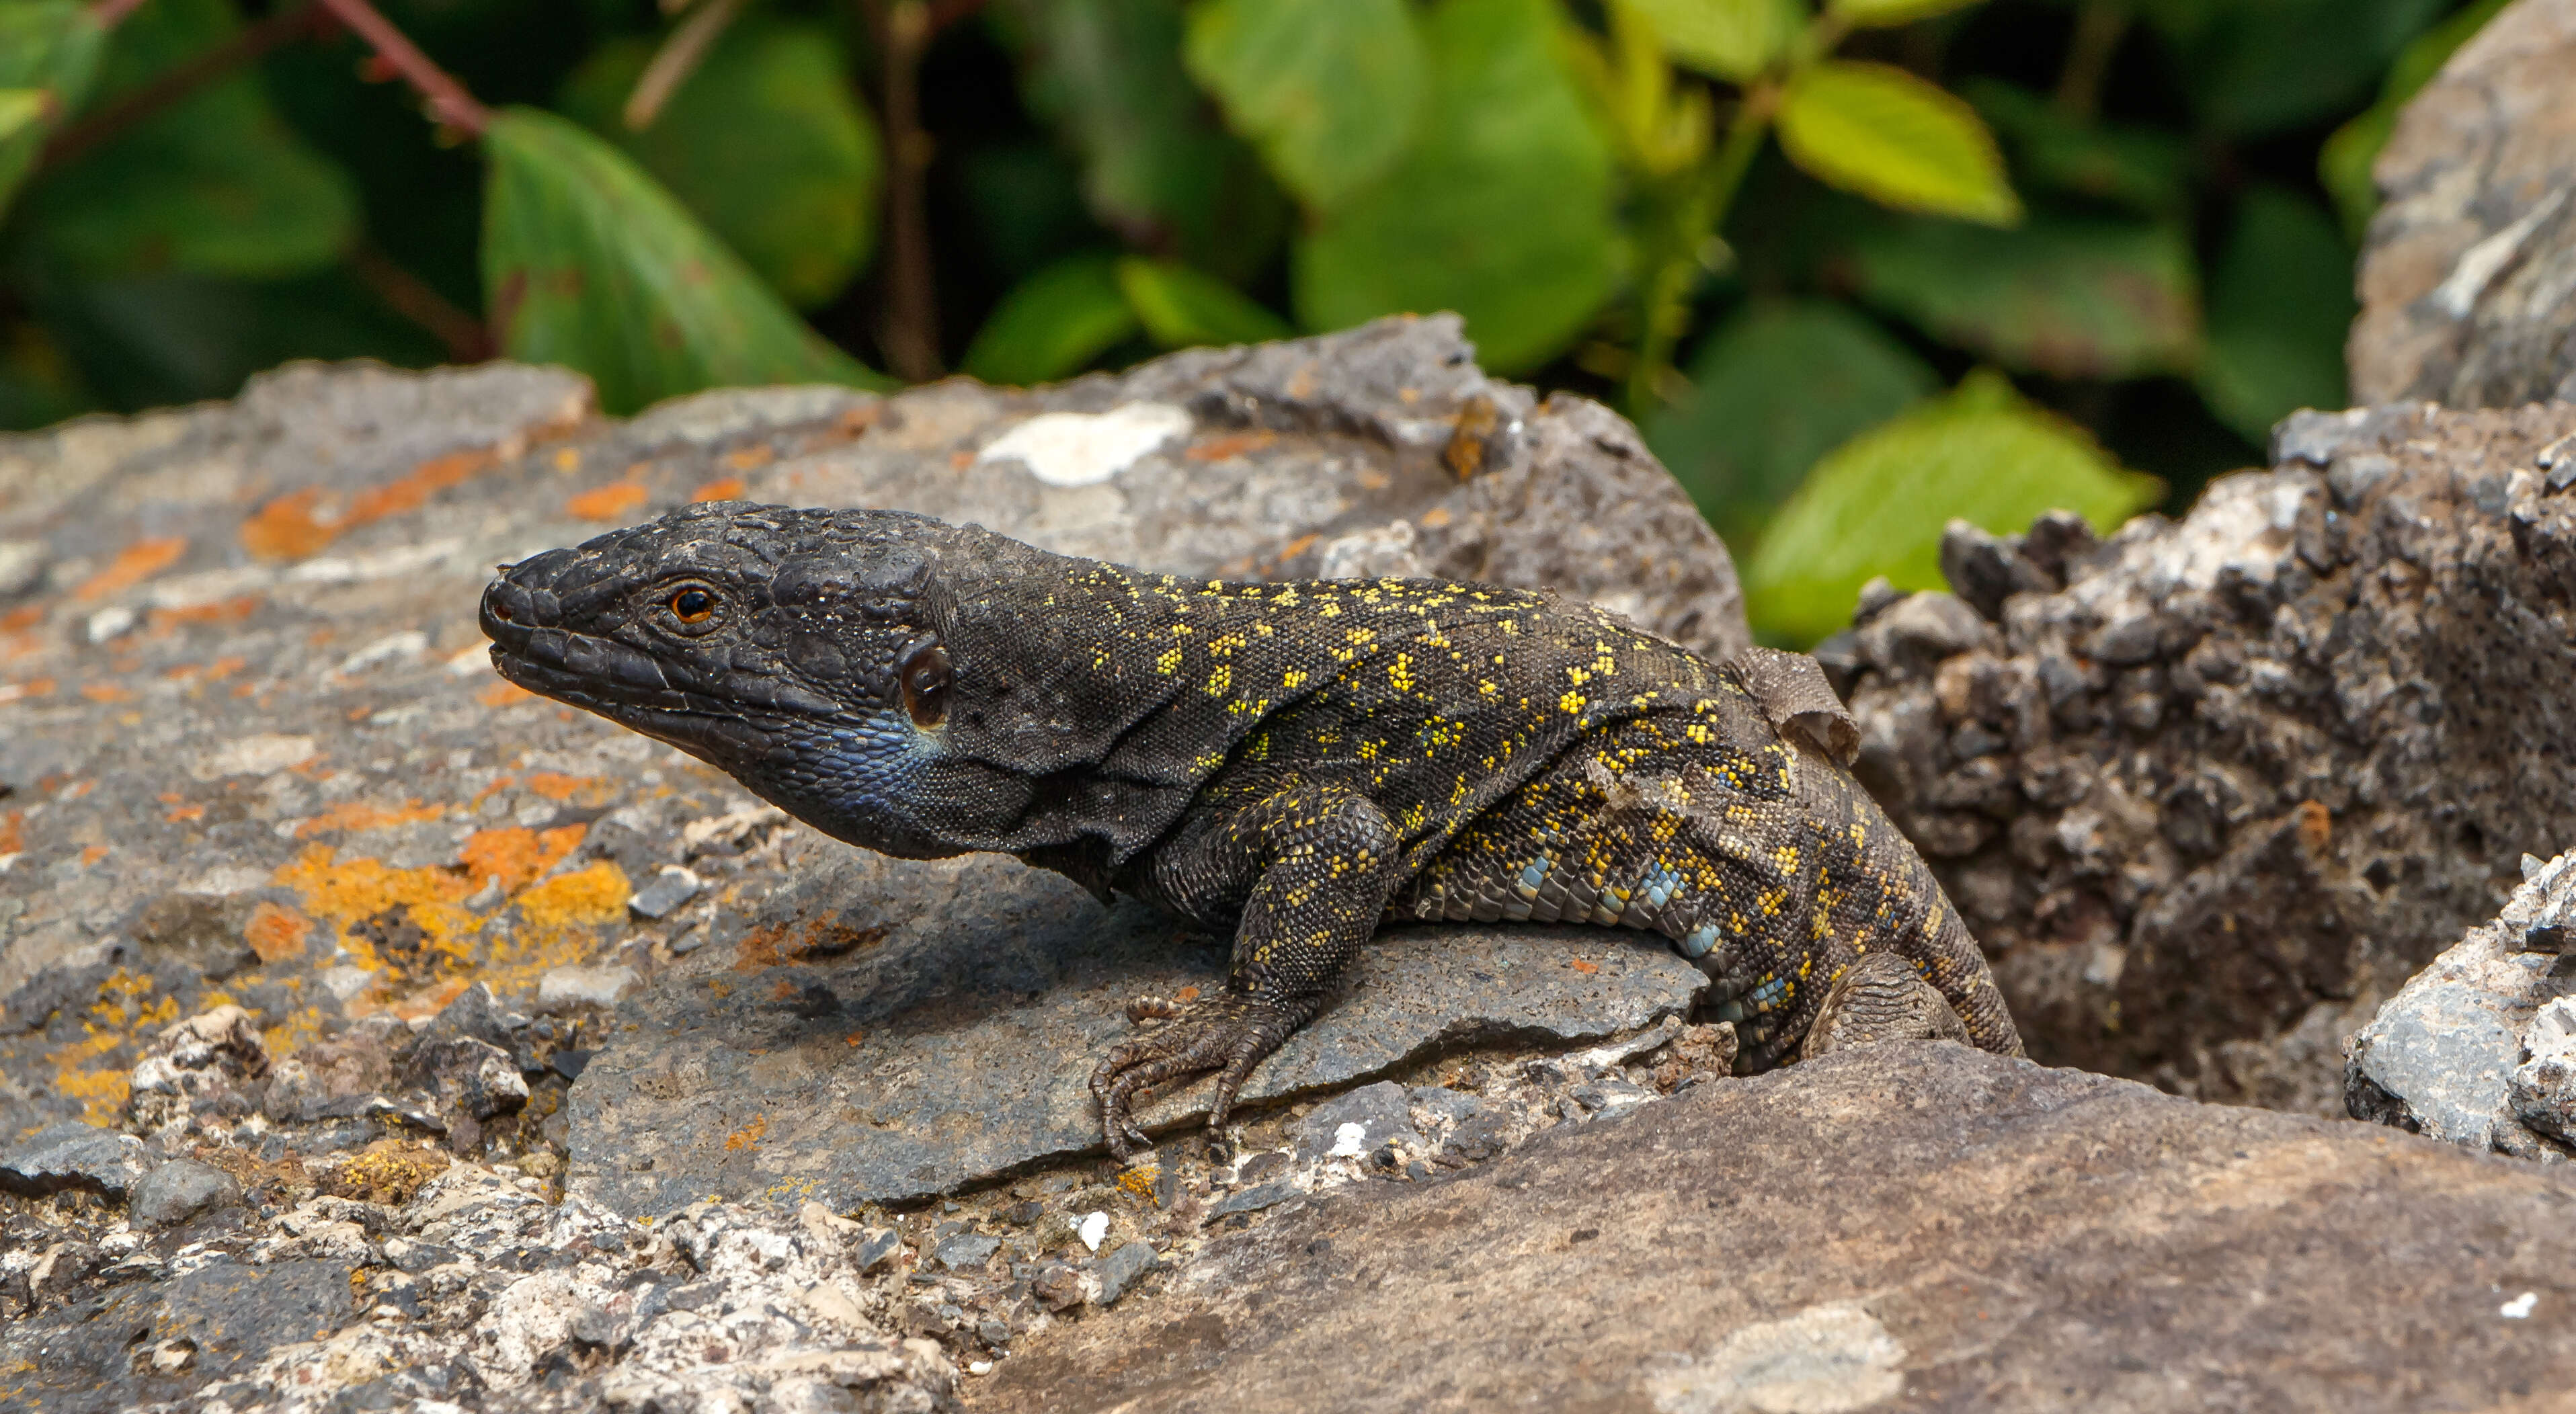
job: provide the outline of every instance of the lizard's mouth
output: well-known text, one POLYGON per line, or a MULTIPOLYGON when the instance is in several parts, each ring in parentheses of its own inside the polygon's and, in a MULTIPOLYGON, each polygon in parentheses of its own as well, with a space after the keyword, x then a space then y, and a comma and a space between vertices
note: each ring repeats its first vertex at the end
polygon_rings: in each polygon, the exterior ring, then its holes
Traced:
POLYGON ((480 626, 492 641, 491 662, 506 682, 588 711, 722 765, 745 754, 766 751, 771 737, 760 718, 775 715, 708 691, 682 670, 632 645, 548 624, 536 593, 503 577, 486 588, 480 607, 480 626))

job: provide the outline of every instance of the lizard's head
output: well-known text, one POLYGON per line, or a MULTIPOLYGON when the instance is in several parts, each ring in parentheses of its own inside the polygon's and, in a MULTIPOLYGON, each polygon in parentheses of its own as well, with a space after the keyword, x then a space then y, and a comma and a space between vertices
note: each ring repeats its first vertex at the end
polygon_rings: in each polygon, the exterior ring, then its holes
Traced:
POLYGON ((954 852, 924 835, 923 771, 941 756, 952 698, 952 667, 938 628, 944 598, 935 568, 946 525, 900 512, 798 510, 731 502, 697 505, 505 568, 482 595, 480 619, 499 673, 521 687, 587 709, 709 761, 773 801, 843 838, 898 855, 954 852))

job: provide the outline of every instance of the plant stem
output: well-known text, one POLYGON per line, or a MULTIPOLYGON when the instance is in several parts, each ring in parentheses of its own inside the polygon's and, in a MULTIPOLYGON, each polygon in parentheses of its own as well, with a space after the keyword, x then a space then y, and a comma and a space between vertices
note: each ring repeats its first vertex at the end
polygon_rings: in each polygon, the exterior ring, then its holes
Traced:
POLYGON ((488 126, 490 114, 462 85, 435 65, 411 40, 364 0, 318 0, 331 15, 367 43, 383 61, 423 96, 439 122, 479 138, 488 126))
POLYGON ((650 126, 672 94, 700 64, 708 50, 739 13, 744 0, 712 0, 683 22, 662 44, 639 77, 622 111, 623 122, 630 131, 642 131, 650 126))
POLYGON ((65 164, 120 136, 148 118, 186 99, 207 84, 227 76, 287 41, 311 32, 318 0, 301 0, 243 29, 222 42, 160 74, 103 111, 57 133, 45 146, 40 163, 47 169, 65 164))
POLYGON ((908 381, 922 382, 941 372, 934 267, 927 220, 926 177, 934 146, 929 134, 921 128, 918 107, 918 68, 931 34, 929 7, 920 0, 863 0, 882 58, 882 124, 890 156, 886 200, 887 243, 882 285, 885 293, 878 342, 889 369, 908 381))
POLYGON ((2070 118, 2088 123, 2098 115, 2102 90, 2109 66, 2132 18, 2128 7, 2113 0, 2091 0, 2079 8, 2053 101, 2057 111, 2070 118))
POLYGON ((351 274, 386 305, 432 334, 444 345, 450 358, 458 364, 476 363, 494 357, 495 347, 487 326, 371 245, 361 245, 350 253, 346 261, 351 274))
POLYGON ((1748 90, 1733 115, 1723 142, 1698 164, 1670 183, 1654 224, 1647 278, 1640 285, 1641 330, 1637 354, 1628 371, 1625 398, 1631 420, 1641 422, 1661 401, 1661 387, 1671 372, 1671 355, 1689 326, 1691 293, 1697 279, 1701 244, 1721 229, 1755 156, 1759 153, 1778 103, 1778 89, 1765 81, 1748 90))

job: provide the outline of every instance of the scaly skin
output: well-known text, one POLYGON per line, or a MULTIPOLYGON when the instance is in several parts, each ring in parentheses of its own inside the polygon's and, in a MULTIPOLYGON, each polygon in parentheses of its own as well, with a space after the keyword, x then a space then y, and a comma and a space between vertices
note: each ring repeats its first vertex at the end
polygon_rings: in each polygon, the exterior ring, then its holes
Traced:
POLYGON ((504 677, 688 750, 835 838, 905 858, 997 850, 1066 874, 1102 895, 1129 892, 1235 940, 1227 986, 1107 1056, 1093 1076, 1108 1147, 1122 1157, 1148 1141, 1129 1116, 1137 1090, 1216 1069, 1211 1127, 1220 1127, 1250 1070, 1316 1012, 1337 972, 1384 921, 1440 918, 1586 921, 1661 932, 1712 976, 1715 1014, 1738 1023, 1750 1065, 1775 1063, 1799 1045, 1833 983, 1868 951, 1902 957, 1986 1049, 2018 1055, 2021 1044, 1979 952, 1923 863, 1835 759, 1850 730, 1808 661, 1783 654, 1714 666, 1603 611, 1526 592, 1427 580, 1231 583, 1184 580, 1049 554, 982 530, 889 511, 808 511, 726 503, 694 507, 513 566, 485 592, 482 621, 504 677))

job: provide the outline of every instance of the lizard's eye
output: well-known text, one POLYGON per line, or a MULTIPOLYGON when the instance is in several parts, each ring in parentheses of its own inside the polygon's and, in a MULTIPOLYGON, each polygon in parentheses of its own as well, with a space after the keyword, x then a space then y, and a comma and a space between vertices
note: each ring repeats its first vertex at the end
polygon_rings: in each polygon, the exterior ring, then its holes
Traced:
POLYGON ((675 618, 684 625, 697 625, 706 623, 714 617, 718 607, 718 600, 715 594, 704 586, 687 585, 672 593, 666 601, 666 606, 675 618))
POLYGON ((915 649, 906 655, 899 668, 900 683, 906 709, 917 726, 927 729, 937 726, 944 720, 952 675, 949 657, 937 643, 931 643, 915 649))

